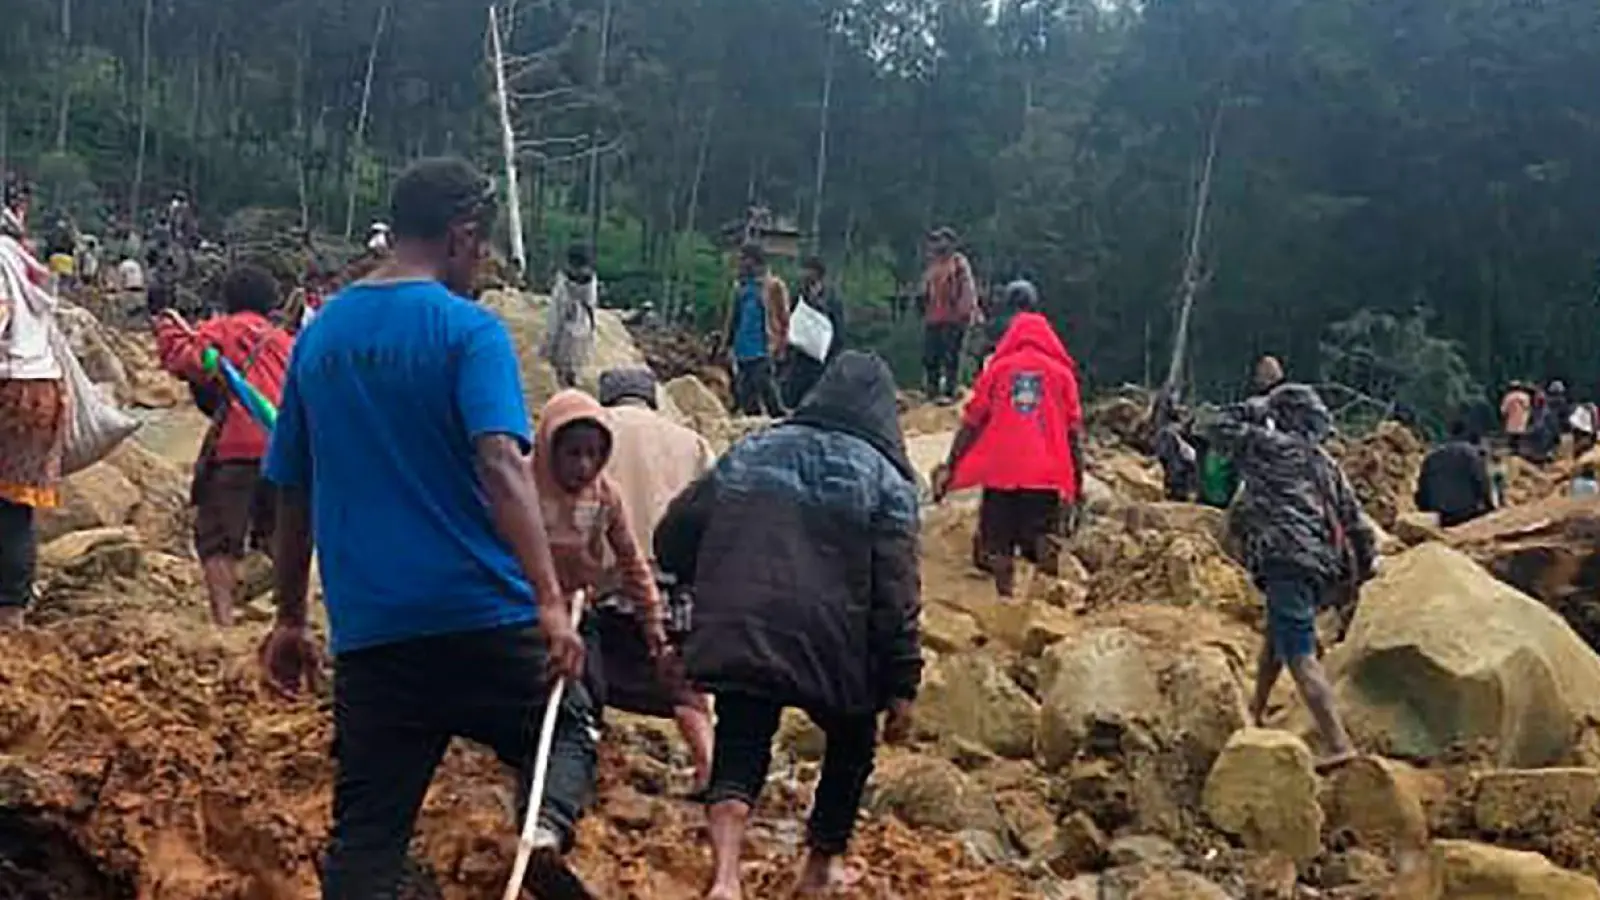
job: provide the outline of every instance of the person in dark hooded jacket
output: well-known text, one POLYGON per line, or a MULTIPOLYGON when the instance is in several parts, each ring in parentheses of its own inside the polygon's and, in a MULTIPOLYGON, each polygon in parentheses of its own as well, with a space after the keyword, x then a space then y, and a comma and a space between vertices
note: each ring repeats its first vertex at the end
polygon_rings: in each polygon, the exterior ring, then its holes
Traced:
POLYGON ((695 585, 697 602, 683 657, 691 680, 716 696, 716 737, 711 783, 706 795, 715 866, 708 899, 739 900, 739 863, 746 822, 767 778, 773 737, 785 707, 803 709, 827 734, 827 749, 808 826, 808 852, 796 887, 799 893, 818 893, 850 882, 842 862, 876 753, 878 713, 887 711, 885 738, 903 738, 921 677, 918 491, 898 421, 894 384, 887 365, 874 355, 849 350, 838 356, 793 416, 738 443, 669 506, 654 536, 660 568, 695 585))
POLYGON ((1493 484, 1486 455, 1463 418, 1451 423, 1449 440, 1429 453, 1423 463, 1415 495, 1415 503, 1419 510, 1438 514, 1441 526, 1448 528, 1460 525, 1491 512, 1495 505, 1493 484))
POLYGON ((1259 662, 1251 715, 1260 725, 1277 678, 1287 666, 1320 731, 1326 753, 1319 766, 1325 770, 1352 759, 1355 748, 1334 707, 1332 689, 1317 654, 1316 611, 1341 588, 1365 581, 1374 571, 1376 555, 1374 534, 1344 473, 1320 445, 1331 432, 1331 415, 1315 390, 1305 384, 1288 383, 1229 411, 1209 429, 1213 441, 1235 462, 1243 486, 1230 514, 1230 530, 1242 553, 1242 561, 1266 599, 1267 634, 1259 662))

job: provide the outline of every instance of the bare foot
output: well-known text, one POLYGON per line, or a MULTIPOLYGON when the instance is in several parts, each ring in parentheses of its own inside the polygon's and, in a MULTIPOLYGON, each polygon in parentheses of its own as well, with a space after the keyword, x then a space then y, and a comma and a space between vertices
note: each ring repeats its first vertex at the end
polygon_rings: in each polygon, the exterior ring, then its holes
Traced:
POLYGON ((1354 750, 1350 750, 1324 757, 1316 762, 1314 768, 1315 772, 1320 775, 1327 775, 1345 766, 1358 758, 1360 754, 1354 750))
POLYGON ((849 889, 859 884, 863 876, 859 870, 847 865, 842 857, 825 855, 812 851, 807 854, 794 888, 793 896, 798 897, 820 896, 831 891, 849 889))

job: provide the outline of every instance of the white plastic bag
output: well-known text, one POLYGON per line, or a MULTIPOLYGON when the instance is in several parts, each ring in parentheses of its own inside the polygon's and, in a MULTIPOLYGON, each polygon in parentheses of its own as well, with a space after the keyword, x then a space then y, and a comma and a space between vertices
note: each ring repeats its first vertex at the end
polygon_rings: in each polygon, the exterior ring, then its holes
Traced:
POLYGON ((825 362, 834 337, 832 321, 824 313, 802 299, 796 305, 790 317, 788 343, 816 361, 825 362))
POLYGON ((68 475, 84 469, 103 459, 139 428, 141 423, 115 406, 87 376, 60 327, 52 321, 50 335, 52 351, 63 372, 63 385, 67 394, 68 410, 61 474, 68 475))

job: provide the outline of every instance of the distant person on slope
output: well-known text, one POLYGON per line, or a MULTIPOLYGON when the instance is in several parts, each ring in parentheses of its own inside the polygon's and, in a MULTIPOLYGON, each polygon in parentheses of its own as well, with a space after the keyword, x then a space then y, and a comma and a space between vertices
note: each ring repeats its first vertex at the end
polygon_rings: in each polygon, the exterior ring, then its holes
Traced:
POLYGON ((1423 463, 1415 496, 1415 504, 1420 511, 1438 514, 1442 528, 1450 528, 1483 516, 1494 509, 1494 487, 1485 451, 1464 421, 1459 417, 1450 424, 1449 440, 1429 453, 1423 463))
POLYGON ((1506 444, 1506 448, 1515 453, 1523 453, 1533 414, 1533 391, 1520 381, 1513 381, 1503 395, 1500 405, 1501 425, 1501 432, 1506 444))
MULTIPOLYGON (((649 562, 663 602, 667 645, 680 650, 693 621, 691 588, 660 571, 655 564, 652 542, 656 527, 671 500, 712 467, 716 458, 706 439, 657 412, 657 383, 651 370, 641 367, 607 370, 599 378, 599 400, 608 410, 607 422, 614 439, 606 476, 613 484, 649 562)), ((607 705, 635 713, 675 719, 690 750, 695 775, 694 792, 701 792, 709 785, 713 734, 708 698, 690 688, 683 673, 680 653, 650 654, 650 638, 634 611, 634 600, 621 590, 625 574, 614 565, 604 581, 597 608, 604 662, 607 705)))
POLYGON ((213 623, 227 628, 233 622, 239 563, 251 548, 271 553, 270 541, 276 518, 272 488, 260 479, 261 462, 266 453, 269 435, 234 398, 217 373, 208 371, 204 364, 205 351, 214 347, 275 405, 281 397, 291 346, 291 337, 267 318, 278 305, 279 288, 271 275, 259 267, 247 265, 234 268, 223 278, 222 295, 225 313, 192 329, 175 310, 163 310, 153 321, 161 367, 191 384, 198 404, 211 419, 196 462, 189 500, 196 508, 194 540, 205 578, 213 623))
POLYGON ((391 197, 394 250, 369 279, 347 286, 297 341, 264 473, 278 487, 277 620, 261 651, 269 683, 281 693, 297 694, 317 672, 317 649, 307 628, 307 586, 314 543, 325 593, 333 662, 334 822, 323 873, 323 900, 369 900, 394 896, 417 814, 436 767, 454 736, 489 746, 504 763, 520 768, 519 805, 524 803, 552 677, 569 679, 558 717, 527 887, 544 900, 589 897, 562 857, 596 781, 595 702, 581 678, 586 652, 556 574, 537 490, 525 455, 531 447, 516 354, 506 328, 494 314, 465 299, 496 216, 494 183, 459 159, 415 162, 395 183, 391 197))
POLYGON ((960 391, 961 352, 967 331, 977 313, 978 293, 971 265, 965 255, 957 250, 958 236, 952 228, 942 227, 930 232, 927 239, 927 263, 922 288, 924 303, 924 391, 930 401, 953 400, 960 391))
POLYGON ((765 252, 759 244, 747 243, 740 248, 738 259, 738 273, 724 329, 723 346, 730 351, 734 368, 734 400, 737 411, 744 415, 766 415, 776 419, 786 413, 776 382, 776 366, 786 353, 790 313, 789 291, 782 280, 768 271, 765 252))
POLYGON ((565 267, 556 274, 551 290, 544 354, 555 370, 558 384, 565 389, 575 387, 592 354, 596 338, 598 299, 598 281, 589 249, 579 244, 568 249, 565 267))
POLYGON ((802 708, 827 735, 826 751, 807 828, 807 852, 794 895, 813 896, 848 887, 858 877, 843 865, 876 753, 879 713, 888 712, 883 735, 892 742, 906 736, 922 670, 916 476, 901 435, 892 373, 878 357, 848 350, 836 359, 793 416, 734 445, 713 470, 672 502, 655 535, 657 556, 665 570, 696 585, 695 621, 684 652, 690 677, 716 695, 716 740, 708 813, 714 868, 707 900, 741 900, 740 857, 749 818, 767 781, 773 739, 784 707, 802 708))
POLYGON ((1050 567, 1048 540, 1056 531, 1064 512, 1075 523, 1084 472, 1082 450, 1083 417, 1076 365, 1046 318, 1038 313, 1019 313, 976 383, 946 461, 934 474, 934 494, 940 500, 950 491, 973 486, 983 487, 978 527, 1000 597, 1010 598, 1014 591, 1014 556, 1050 567))
POLYGON ((1325 598, 1345 585, 1359 585, 1373 574, 1376 558, 1375 537, 1343 472, 1320 445, 1331 431, 1331 415, 1317 393, 1307 385, 1285 383, 1264 397, 1230 409, 1209 428, 1211 440, 1225 448, 1242 477, 1243 488, 1229 522, 1245 566, 1266 598, 1267 633, 1259 661, 1251 712, 1255 723, 1263 723, 1273 686, 1284 667, 1288 668, 1321 733, 1325 754, 1320 766, 1327 770, 1353 758, 1354 746, 1335 708, 1332 688, 1318 658, 1315 615, 1325 598))

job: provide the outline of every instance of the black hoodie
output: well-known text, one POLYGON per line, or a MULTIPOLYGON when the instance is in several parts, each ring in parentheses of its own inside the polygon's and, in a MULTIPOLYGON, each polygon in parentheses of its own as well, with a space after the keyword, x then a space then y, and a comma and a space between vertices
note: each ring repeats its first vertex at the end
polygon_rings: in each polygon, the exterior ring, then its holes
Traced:
POLYGON ((696 584, 693 623, 684 654, 691 680, 714 693, 737 693, 826 714, 862 714, 884 709, 891 700, 914 698, 921 676, 917 487, 898 422, 893 381, 881 358, 847 350, 834 362, 793 417, 734 445, 716 467, 672 502, 654 536, 657 559, 663 569, 696 584))

